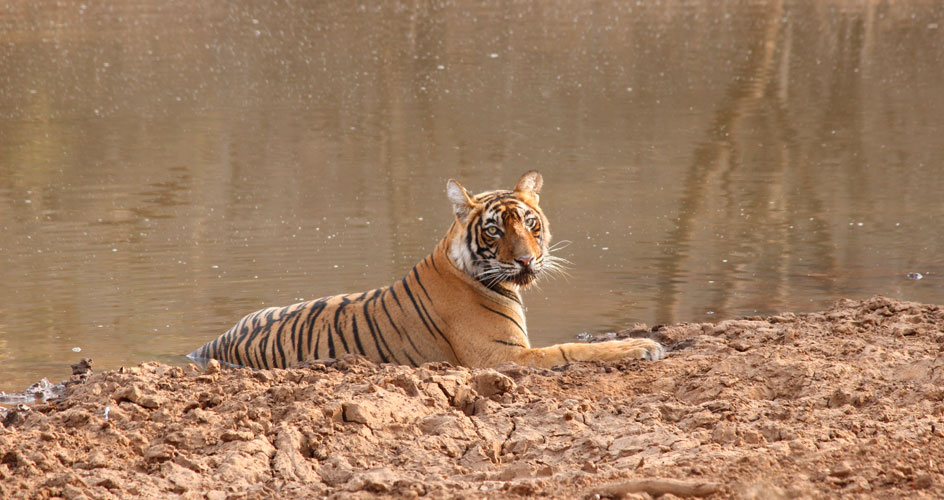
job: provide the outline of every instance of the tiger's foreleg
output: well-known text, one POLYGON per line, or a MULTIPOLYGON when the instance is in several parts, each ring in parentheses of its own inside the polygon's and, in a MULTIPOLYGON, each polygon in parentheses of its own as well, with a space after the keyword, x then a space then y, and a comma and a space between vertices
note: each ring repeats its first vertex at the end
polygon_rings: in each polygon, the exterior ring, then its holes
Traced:
POLYGON ((584 344, 585 343, 572 343, 558 344, 543 348, 525 349, 515 354, 515 361, 520 364, 546 368, 578 361, 616 361, 624 359, 645 359, 654 361, 662 359, 665 355, 665 350, 659 343, 649 339, 626 339, 626 340, 584 344))

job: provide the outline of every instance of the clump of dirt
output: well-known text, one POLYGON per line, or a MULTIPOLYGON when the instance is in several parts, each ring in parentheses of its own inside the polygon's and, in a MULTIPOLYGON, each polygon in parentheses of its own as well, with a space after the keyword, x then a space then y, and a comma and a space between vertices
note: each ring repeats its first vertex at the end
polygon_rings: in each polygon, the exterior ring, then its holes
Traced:
POLYGON ((203 370, 150 363, 114 371, 76 374, 85 380, 68 385, 61 400, 11 409, 0 415, 0 498, 173 498, 196 499, 429 497, 434 498, 489 498, 526 495, 562 498, 709 496, 715 498, 903 497, 944 498, 944 308, 875 297, 864 301, 842 300, 829 311, 649 328, 639 325, 615 336, 654 336, 673 349, 662 362, 581 363, 542 371, 513 365, 479 371, 432 363, 417 369, 373 363, 354 357, 283 370, 222 369, 213 361, 203 370))

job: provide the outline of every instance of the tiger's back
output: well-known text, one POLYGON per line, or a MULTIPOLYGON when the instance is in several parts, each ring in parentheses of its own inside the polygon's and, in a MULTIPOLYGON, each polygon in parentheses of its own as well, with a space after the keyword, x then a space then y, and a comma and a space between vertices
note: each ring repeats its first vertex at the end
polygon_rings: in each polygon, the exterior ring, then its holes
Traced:
POLYGON ((473 196, 454 180, 447 182, 447 191, 456 219, 435 249, 402 279, 392 285, 357 294, 336 295, 283 307, 270 307, 249 314, 222 335, 188 355, 196 361, 215 359, 234 365, 261 368, 286 368, 305 360, 337 357, 346 353, 361 354, 373 360, 417 366, 425 362, 442 361, 474 367, 494 366, 506 361, 548 367, 581 360, 616 360, 628 357, 660 359, 664 352, 659 344, 646 338, 595 344, 564 343, 542 348, 531 348, 519 289, 533 282, 542 274, 560 269, 561 259, 550 255, 548 221, 538 205, 542 176, 533 170, 522 177, 512 191, 490 191, 473 196))
POLYGON ((286 368, 308 359, 335 358, 346 353, 356 353, 378 361, 418 366, 429 360, 447 361, 458 364, 459 360, 443 329, 443 318, 437 313, 433 298, 426 289, 422 276, 423 272, 437 272, 434 266, 435 255, 431 255, 415 267, 407 277, 392 285, 357 294, 336 295, 282 307, 270 307, 248 314, 224 334, 188 355, 195 360, 217 359, 233 365, 266 368, 286 368))

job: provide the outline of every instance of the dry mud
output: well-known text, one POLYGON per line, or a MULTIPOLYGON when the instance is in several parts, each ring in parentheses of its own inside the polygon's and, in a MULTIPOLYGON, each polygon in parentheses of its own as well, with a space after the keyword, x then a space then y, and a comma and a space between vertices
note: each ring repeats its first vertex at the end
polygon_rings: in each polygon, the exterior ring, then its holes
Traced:
POLYGON ((148 363, 132 368, 75 376, 61 400, 0 412, 0 498, 175 498, 198 499, 427 497, 432 498, 497 498, 523 496, 562 498, 707 496, 711 498, 943 498, 944 489, 944 308, 875 297, 862 301, 842 300, 828 311, 648 328, 639 325, 619 335, 654 336, 673 349, 661 362, 581 363, 546 371, 507 365, 494 370, 470 370, 437 363, 414 369, 347 358, 284 371, 221 370, 215 363, 203 370, 148 363))

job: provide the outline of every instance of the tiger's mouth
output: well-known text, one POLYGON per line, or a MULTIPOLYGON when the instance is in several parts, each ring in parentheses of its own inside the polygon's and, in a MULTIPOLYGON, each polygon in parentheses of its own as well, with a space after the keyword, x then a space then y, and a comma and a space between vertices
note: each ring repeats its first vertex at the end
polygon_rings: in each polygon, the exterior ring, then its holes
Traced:
POLYGON ((524 269, 519 272, 511 276, 508 280, 520 286, 525 286, 530 284, 537 279, 537 273, 532 270, 528 269, 524 269))
POLYGON ((474 277, 487 288, 491 288, 503 284, 514 284, 520 286, 526 286, 535 282, 542 273, 542 269, 532 266, 524 267, 509 265, 492 265, 487 267, 482 271, 476 273, 474 277))

